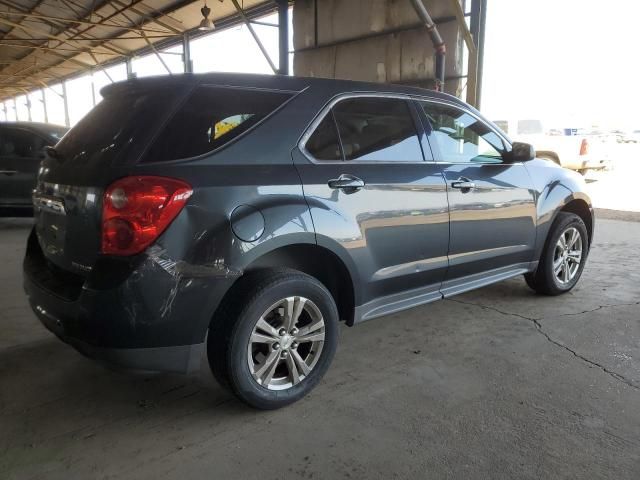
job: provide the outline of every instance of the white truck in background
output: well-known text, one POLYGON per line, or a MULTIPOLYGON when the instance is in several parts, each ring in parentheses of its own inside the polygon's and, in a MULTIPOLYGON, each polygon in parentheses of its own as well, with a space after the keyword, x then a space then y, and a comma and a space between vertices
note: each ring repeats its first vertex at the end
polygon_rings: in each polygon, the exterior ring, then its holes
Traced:
POLYGON ((536 150, 538 158, 548 159, 566 168, 577 171, 584 175, 590 170, 605 170, 610 168, 610 161, 608 157, 607 138, 591 135, 582 134, 579 129, 545 130, 542 121, 533 119, 525 119, 523 120, 498 120, 493 122, 499 127, 514 141, 520 141, 532 144, 536 150))

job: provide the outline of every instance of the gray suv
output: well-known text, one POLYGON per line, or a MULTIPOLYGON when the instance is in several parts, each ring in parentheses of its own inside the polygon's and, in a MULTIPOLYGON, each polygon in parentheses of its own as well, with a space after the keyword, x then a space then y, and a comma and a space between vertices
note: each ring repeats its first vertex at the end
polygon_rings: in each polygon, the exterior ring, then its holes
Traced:
POLYGON ((256 408, 277 408, 300 399, 319 382, 334 358, 340 320, 349 326, 523 274, 532 289, 551 296, 572 290, 582 273, 593 234, 593 211, 581 176, 538 158, 529 144, 513 143, 477 111, 454 97, 416 88, 321 79, 221 74, 204 74, 134 80, 106 87, 103 101, 47 153, 40 170, 34 195, 35 223, 24 262, 25 286, 32 308, 47 328, 84 354, 114 367, 137 371, 194 372, 206 364, 220 382, 241 399, 256 408))

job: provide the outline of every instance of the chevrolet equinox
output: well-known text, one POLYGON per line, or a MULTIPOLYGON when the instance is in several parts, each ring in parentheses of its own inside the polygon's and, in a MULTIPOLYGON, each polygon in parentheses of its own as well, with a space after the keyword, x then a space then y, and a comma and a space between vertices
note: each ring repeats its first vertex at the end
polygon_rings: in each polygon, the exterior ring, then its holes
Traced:
POLYGON ((195 372, 203 366, 242 401, 261 409, 277 408, 300 399, 318 383, 329 367, 337 347, 339 320, 349 326, 521 275, 536 292, 555 296, 573 289, 582 273, 593 235, 594 213, 581 176, 535 156, 532 146, 514 142, 476 110, 452 96, 416 88, 323 79, 227 74, 204 74, 130 80, 103 88, 104 99, 55 146, 47 148, 33 195, 35 222, 24 261, 24 285, 34 312, 48 329, 85 355, 121 369, 139 371, 195 372))

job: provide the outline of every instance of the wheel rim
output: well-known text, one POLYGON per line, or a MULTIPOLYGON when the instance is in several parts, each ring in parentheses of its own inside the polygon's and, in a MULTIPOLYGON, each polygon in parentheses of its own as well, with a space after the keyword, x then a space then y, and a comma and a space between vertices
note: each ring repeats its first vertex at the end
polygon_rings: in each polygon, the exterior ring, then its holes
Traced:
POLYGON ((290 388, 307 378, 316 365, 323 350, 325 335, 325 322, 319 308, 309 299, 297 295, 280 300, 267 309, 258 320, 252 331, 247 350, 247 359, 250 372, 255 381, 260 385, 271 390, 282 390, 290 388))
POLYGON ((560 236, 555 247, 554 254, 553 268, 556 279, 561 285, 565 285, 571 282, 576 276, 579 270, 582 261, 583 251, 583 244, 582 237, 579 232, 575 227, 570 227, 563 232, 560 236))

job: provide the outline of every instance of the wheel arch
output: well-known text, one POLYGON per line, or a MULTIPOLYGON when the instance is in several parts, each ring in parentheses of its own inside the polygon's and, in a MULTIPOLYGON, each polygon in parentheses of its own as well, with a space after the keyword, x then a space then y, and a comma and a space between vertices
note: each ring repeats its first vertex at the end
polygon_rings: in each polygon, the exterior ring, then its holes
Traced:
POLYGON ((534 259, 539 261, 550 231, 560 212, 569 212, 578 215, 583 221, 587 227, 589 247, 592 242, 594 230, 594 220, 591 200, 579 184, 570 175, 549 182, 539 197, 537 209, 537 244, 534 259))
MULTIPOLYGON (((298 243, 279 247, 264 253, 255 259, 243 269, 243 275, 237 279, 226 294, 225 298, 238 287, 238 283, 244 277, 258 271, 273 268, 289 268, 303 272, 319 280, 327 289, 335 300, 341 320, 344 320, 348 326, 353 325, 355 306, 355 298, 354 285, 351 273, 343 261, 333 252, 316 244, 298 243)), ((223 297, 221 304, 225 301, 223 297)))
POLYGON ((593 236, 594 220, 592 210, 587 202, 581 198, 574 198, 568 202, 557 211, 555 218, 561 212, 566 212, 578 215, 583 221, 587 229, 589 247, 592 245, 593 236))

